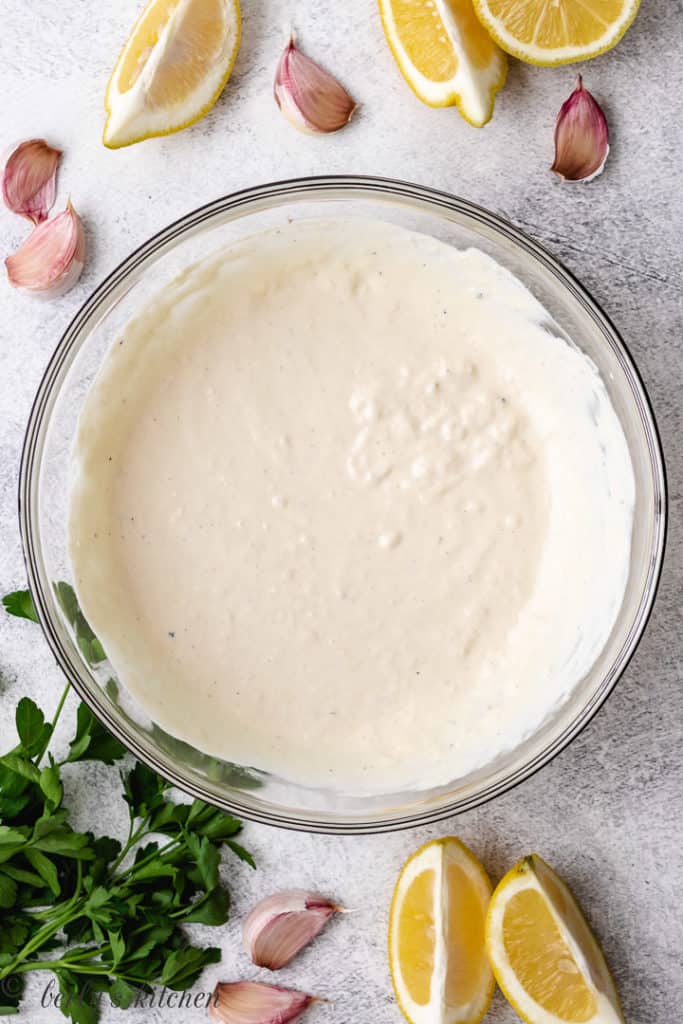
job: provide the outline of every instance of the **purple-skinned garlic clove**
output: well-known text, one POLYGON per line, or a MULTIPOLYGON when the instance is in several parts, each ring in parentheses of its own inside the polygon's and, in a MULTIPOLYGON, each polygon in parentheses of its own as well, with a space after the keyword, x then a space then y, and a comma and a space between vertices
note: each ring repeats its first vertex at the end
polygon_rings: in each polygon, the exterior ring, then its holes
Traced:
POLYGON ((277 970, 286 965, 302 949, 316 937, 330 919, 340 908, 334 903, 318 893, 301 890, 287 890, 265 898, 256 905, 245 920, 243 927, 243 939, 245 947, 255 965, 277 970))
POLYGON ((583 85, 583 77, 579 74, 575 90, 562 106, 557 118, 555 130, 555 158, 551 170, 566 181, 590 181, 602 172, 609 152, 609 136, 608 125, 603 110, 592 95, 583 85))
POLYGON ((208 1009, 209 1017, 220 1024, 288 1024, 300 1017, 316 998, 298 991, 256 982, 217 983, 212 995, 208 1009))
POLYGON ((301 131, 312 134, 336 132, 347 124, 357 105, 341 84, 328 72, 297 48, 291 36, 278 62, 274 85, 274 95, 279 108, 292 125, 301 131))
POLYGON ((86 245, 83 224, 69 200, 66 210, 57 216, 38 225, 18 250, 4 261, 10 285, 42 298, 53 298, 65 293, 75 284, 82 272, 85 260, 86 245))
POLYGON ((2 194, 5 205, 13 212, 25 217, 37 225, 44 221, 55 202, 57 169, 62 153, 42 139, 32 139, 16 144, 5 155, 2 168, 2 194))

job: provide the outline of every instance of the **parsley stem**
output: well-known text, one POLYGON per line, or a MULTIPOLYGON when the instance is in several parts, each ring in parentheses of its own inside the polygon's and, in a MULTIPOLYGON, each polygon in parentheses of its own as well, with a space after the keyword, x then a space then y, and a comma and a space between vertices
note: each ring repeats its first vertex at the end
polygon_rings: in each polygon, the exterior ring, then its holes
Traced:
MULTIPOLYGON (((133 846, 143 838, 150 833, 144 821, 137 830, 133 831, 134 817, 131 815, 128 837, 119 854, 109 869, 110 876, 114 876, 113 875, 133 846)), ((123 877, 127 872, 123 872, 119 877, 123 877)))
POLYGON ((71 683, 67 682, 62 693, 56 709, 51 723, 54 730, 62 711, 71 688, 71 683))
POLYGON ((44 925, 16 955, 11 964, 0 970, 0 978, 10 974, 16 973, 22 969, 22 963, 34 952, 38 949, 49 939, 63 928, 72 917, 71 913, 64 913, 44 925))
POLYGON ((71 688, 71 683, 67 682, 61 695, 50 725, 49 733, 42 747, 34 757, 35 764, 38 765, 44 756, 48 746, 54 734, 54 731, 62 711, 71 688))
MULTIPOLYGON (((181 837, 177 837, 172 839, 165 845, 154 851, 146 856, 135 862, 117 876, 115 881, 118 883, 130 875, 134 875, 137 871, 148 863, 168 852, 173 846, 177 846, 181 842, 181 837)), ((145 835, 152 833, 146 832, 145 835)))
POLYGON ((71 906, 72 903, 71 898, 40 910, 30 911, 26 910, 25 913, 30 913, 32 918, 41 920, 44 919, 46 920, 53 917, 64 909, 71 906))
MULTIPOLYGON (((65 682, 53 712, 46 713, 28 697, 19 702, 15 716, 19 743, 0 760, 4 838, 0 875, 16 876, 22 887, 16 898, 10 881, 2 890, 10 906, 0 908, 0 998, 10 976, 53 970, 60 984, 62 1014, 84 1023, 98 1021, 98 1008, 84 999, 69 1008, 66 1001, 84 988, 97 994, 111 990, 115 978, 121 995, 130 996, 123 983, 148 993, 153 985, 165 985, 180 990, 194 981, 206 965, 217 962, 221 950, 192 943, 182 927, 188 917, 211 924, 223 923, 227 901, 214 871, 217 853, 241 827, 235 819, 227 818, 224 830, 213 808, 199 800, 177 806, 165 793, 169 785, 141 762, 120 774, 129 817, 125 842, 72 829, 68 808, 62 805, 62 766, 87 759, 110 764, 124 756, 125 750, 82 702, 78 708, 76 733, 63 760, 54 757, 50 745, 67 707, 72 682, 65 682), (49 759, 49 768, 41 772, 41 765, 49 759)), ((56 584, 57 596, 85 654, 93 663, 104 658, 103 650, 80 612, 75 594, 66 582, 56 584)), ((22 591, 3 600, 9 613, 23 615, 32 611, 29 591, 22 591)), ((0 1011, 18 1012, 22 993, 11 986, 0 1000, 0 1011)))
POLYGON ((102 946, 99 945, 90 949, 82 950, 78 950, 71 952, 66 952, 61 959, 75 964, 82 960, 91 959, 102 954, 103 950, 102 946))
POLYGON ((29 956, 38 949, 50 938, 61 930, 69 921, 78 916, 78 912, 74 913, 74 909, 80 897, 82 874, 82 866, 80 861, 77 861, 77 879, 74 894, 64 905, 63 912, 57 914, 37 931, 33 936, 15 956, 13 962, 0 970, 0 979, 10 974, 15 973, 21 963, 29 956))
POLYGON ((139 975, 123 973, 113 968, 110 963, 104 963, 92 965, 80 964, 71 960, 67 956, 56 960, 37 960, 23 963, 17 966, 11 973, 18 974, 38 970, 68 970, 74 974, 108 976, 120 978, 134 984, 149 984, 149 979, 139 975))

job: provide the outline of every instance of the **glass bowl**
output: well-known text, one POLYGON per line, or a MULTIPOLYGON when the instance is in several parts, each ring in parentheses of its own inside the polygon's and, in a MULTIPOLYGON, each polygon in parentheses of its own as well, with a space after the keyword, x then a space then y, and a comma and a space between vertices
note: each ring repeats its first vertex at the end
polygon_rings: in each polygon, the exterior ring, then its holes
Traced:
POLYGON ((28 424, 22 458, 19 499, 21 533, 31 590, 44 633, 61 667, 92 711, 135 755, 185 791, 243 817, 271 824, 319 832, 364 833, 428 823, 473 807, 511 788, 542 766, 571 741, 605 701, 634 652, 651 611, 660 574, 666 530, 665 474, 659 438, 645 389, 627 349, 607 317, 579 283, 547 251, 501 218, 458 197, 400 181, 357 177, 330 177, 292 180, 249 189, 218 200, 187 215, 146 242, 106 278, 78 312, 59 343, 39 387, 28 424), (70 452, 84 396, 105 355, 133 313, 185 267, 228 243, 294 219, 338 216, 384 220, 431 235, 459 247, 478 246, 516 274, 541 301, 560 328, 597 364, 627 437, 637 482, 631 566, 624 601, 608 642, 590 672, 532 736, 483 767, 439 789, 360 798, 293 785, 283 779, 208 756, 162 731, 117 681, 109 663, 97 661, 83 635, 84 628, 57 582, 71 582, 67 545, 67 513, 70 452))

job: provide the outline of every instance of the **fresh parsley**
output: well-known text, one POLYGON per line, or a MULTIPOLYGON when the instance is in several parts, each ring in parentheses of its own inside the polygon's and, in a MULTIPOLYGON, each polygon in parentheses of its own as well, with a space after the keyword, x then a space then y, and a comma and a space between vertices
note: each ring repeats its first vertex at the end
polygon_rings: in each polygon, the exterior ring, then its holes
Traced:
MULTIPOLYGON (((111 766, 127 752, 82 702, 78 708, 75 734, 61 762, 47 750, 69 689, 68 683, 50 722, 31 698, 22 697, 14 712, 18 742, 0 761, 0 1014, 16 1014, 20 1007, 25 976, 32 971, 53 971, 61 996, 60 1009, 75 1024, 97 1024, 97 994, 106 993, 114 1004, 124 1009, 157 984, 180 991, 192 987, 206 965, 220 960, 219 948, 192 946, 182 926, 191 923, 220 926, 228 919, 229 895, 218 875, 223 845, 253 867, 252 857, 235 839, 242 827, 240 821, 201 801, 180 804, 167 799, 168 784, 141 762, 120 774, 130 822, 125 840, 73 830, 63 799, 61 768, 68 763, 96 760, 111 766)), ((80 612, 71 587, 58 583, 57 596, 76 633, 81 650, 93 664, 103 659, 104 651, 80 612)), ((7 595, 2 602, 10 614, 38 621, 28 590, 7 595)))

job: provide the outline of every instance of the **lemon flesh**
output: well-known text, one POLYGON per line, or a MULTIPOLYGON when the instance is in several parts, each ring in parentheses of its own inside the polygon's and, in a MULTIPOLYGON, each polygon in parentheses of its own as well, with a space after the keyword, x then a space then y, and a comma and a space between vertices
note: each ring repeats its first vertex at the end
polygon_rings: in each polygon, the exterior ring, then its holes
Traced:
POLYGON ((409 1024, 478 1024, 488 1009, 493 991, 493 976, 485 954, 484 929, 486 910, 492 887, 484 869, 469 849, 453 836, 425 844, 404 866, 395 887, 390 916, 389 943, 390 967, 397 1001, 409 1024))
POLYGON ((387 41, 404 77, 417 96, 430 107, 455 106, 468 122, 479 128, 492 117, 495 96, 505 82, 507 64, 505 56, 478 21, 471 0, 379 0, 380 13, 387 41))
POLYGON ((564 883, 540 857, 533 855, 519 862, 505 877, 495 890, 488 909, 486 927, 486 949, 497 981, 510 1003, 527 1024, 623 1024, 617 994, 602 953, 576 901, 564 883))
POLYGON ((109 81, 105 101, 107 116, 103 140, 110 149, 125 146, 144 139, 177 131, 200 119, 211 109, 227 82, 239 47, 241 24, 238 0, 150 0, 133 29, 109 81))
POLYGON ((540 65, 554 65, 589 59, 609 50, 620 40, 634 19, 641 0, 473 0, 476 13, 482 24, 500 46, 509 53, 529 63, 540 65))

